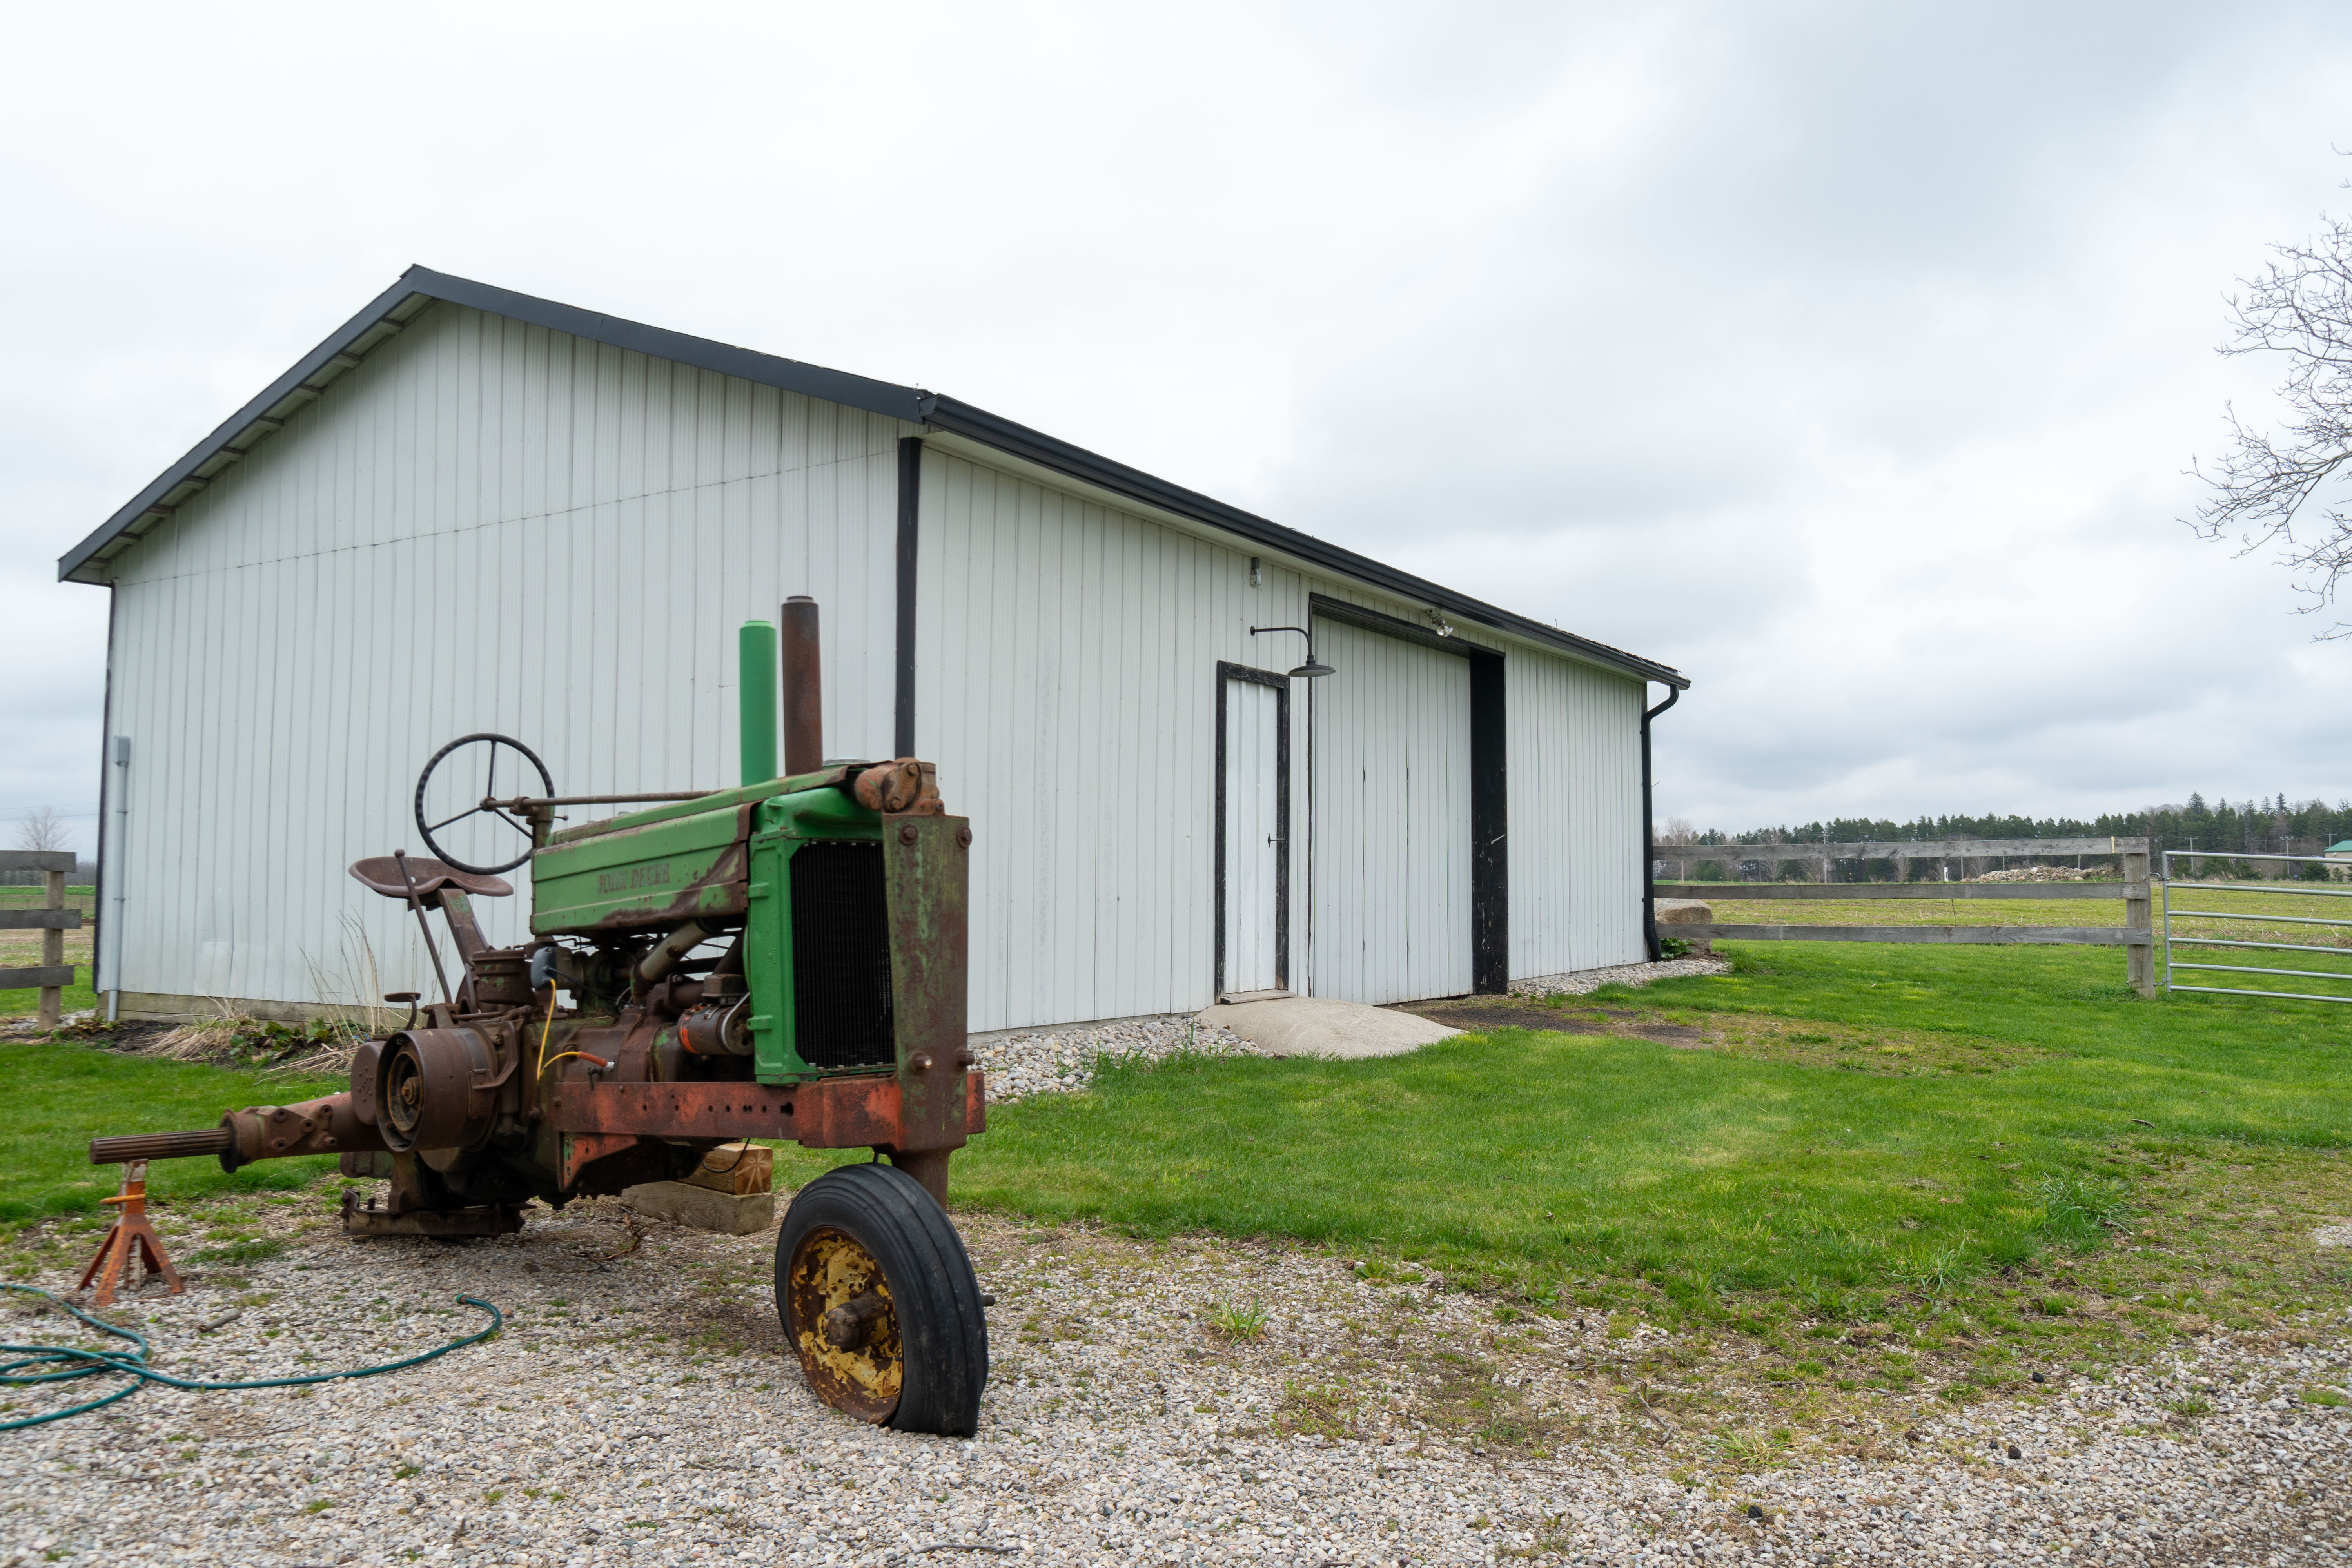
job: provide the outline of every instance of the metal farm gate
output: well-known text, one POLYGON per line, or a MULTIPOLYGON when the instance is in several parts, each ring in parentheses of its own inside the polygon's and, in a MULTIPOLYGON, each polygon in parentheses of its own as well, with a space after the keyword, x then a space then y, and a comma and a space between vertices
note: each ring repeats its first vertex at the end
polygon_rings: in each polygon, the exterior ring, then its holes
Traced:
MULTIPOLYGON (((2352 886, 2333 882, 2305 884, 2282 880, 2255 883, 2174 880, 2173 864, 2177 858, 2194 877, 2198 862, 2211 859, 2336 865, 2319 856, 2202 853, 2168 850, 2163 853, 2162 941, 2165 953, 2165 990, 2352 1004, 2352 995, 2253 988, 2250 985, 2202 985, 2179 983, 2176 972, 2186 971, 2324 981, 2352 989, 2352 947, 2176 931, 2174 921, 2221 921, 2271 927, 2306 927, 2352 929, 2352 919, 2330 918, 2316 912, 2325 908, 2352 913, 2352 906, 2305 905, 2314 913, 2290 916, 2249 909, 2184 908, 2175 904, 2175 894, 2181 891, 2327 899, 2352 898, 2352 886), (2176 946, 2330 955, 2343 968, 2287 968, 2187 960, 2175 954, 2176 946)), ((2209 897, 2195 901, 2208 905, 2218 900, 2209 897)))

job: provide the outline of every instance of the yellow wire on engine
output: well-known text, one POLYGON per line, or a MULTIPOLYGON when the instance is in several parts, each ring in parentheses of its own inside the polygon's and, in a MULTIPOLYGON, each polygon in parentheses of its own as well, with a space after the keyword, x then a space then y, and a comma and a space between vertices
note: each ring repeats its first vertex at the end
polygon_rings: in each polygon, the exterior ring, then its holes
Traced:
MULTIPOLYGON (((551 1035, 558 992, 554 982, 551 977, 549 985, 548 1011, 539 1048, 535 1079, 541 1082, 548 1061, 545 1049, 551 1035)), ((566 1055, 578 1055, 574 1052, 566 1055)))

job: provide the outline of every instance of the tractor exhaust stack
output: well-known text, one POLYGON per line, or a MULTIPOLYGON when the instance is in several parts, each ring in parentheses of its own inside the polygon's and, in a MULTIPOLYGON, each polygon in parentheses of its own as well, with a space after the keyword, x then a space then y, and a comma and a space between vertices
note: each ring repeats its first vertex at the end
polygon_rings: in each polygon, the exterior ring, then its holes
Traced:
POLYGON ((814 598, 796 595, 785 600, 781 613, 783 773, 790 777, 818 772, 824 767, 819 605, 814 598))

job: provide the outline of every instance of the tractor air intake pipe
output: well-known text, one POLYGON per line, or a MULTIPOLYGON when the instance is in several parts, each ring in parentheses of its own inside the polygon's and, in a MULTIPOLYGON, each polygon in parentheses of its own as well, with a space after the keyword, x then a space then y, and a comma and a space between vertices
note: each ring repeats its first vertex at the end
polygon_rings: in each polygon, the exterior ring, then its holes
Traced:
POLYGON ((639 991, 651 988, 682 958, 711 934, 696 922, 687 922, 672 932, 640 963, 634 972, 639 991))
POLYGON ((739 635, 741 782, 749 786, 778 777, 776 735, 777 696, 775 684, 778 668, 776 626, 762 619, 745 622, 739 635))
POLYGON ((817 772, 824 766, 819 605, 813 597, 794 595, 783 602, 780 621, 782 640, 781 652, 783 771, 787 776, 817 772))

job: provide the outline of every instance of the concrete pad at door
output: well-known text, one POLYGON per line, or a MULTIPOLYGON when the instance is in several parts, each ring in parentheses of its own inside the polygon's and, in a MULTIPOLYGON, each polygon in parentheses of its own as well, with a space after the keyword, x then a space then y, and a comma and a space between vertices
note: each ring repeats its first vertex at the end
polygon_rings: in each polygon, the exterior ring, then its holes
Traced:
POLYGON ((1407 1014, 1360 1004, 1318 998, 1292 997, 1282 999, 1213 1005, 1198 1015, 1200 1022, 1220 1026, 1276 1055, 1351 1059, 1403 1054, 1461 1031, 1407 1014))

